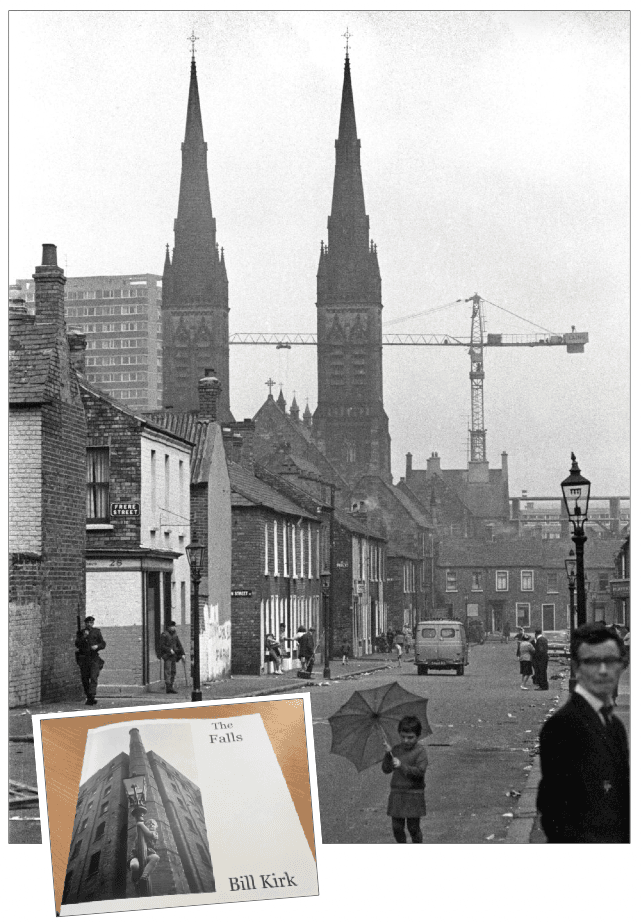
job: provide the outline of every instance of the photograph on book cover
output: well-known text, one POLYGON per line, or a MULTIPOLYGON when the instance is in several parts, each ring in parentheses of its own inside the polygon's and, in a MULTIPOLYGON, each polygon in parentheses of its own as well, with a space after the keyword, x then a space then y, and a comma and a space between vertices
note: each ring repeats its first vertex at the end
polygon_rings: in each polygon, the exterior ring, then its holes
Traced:
POLYGON ((304 697, 300 696, 275 701, 278 723, 248 706, 165 708, 100 716, 42 717, 38 719, 42 741, 43 772, 52 856, 56 908, 61 916, 105 912, 318 895, 309 771, 313 756, 308 757, 304 697), (288 766, 288 782, 272 743, 276 730, 284 737, 287 761, 298 760, 298 767, 288 766))

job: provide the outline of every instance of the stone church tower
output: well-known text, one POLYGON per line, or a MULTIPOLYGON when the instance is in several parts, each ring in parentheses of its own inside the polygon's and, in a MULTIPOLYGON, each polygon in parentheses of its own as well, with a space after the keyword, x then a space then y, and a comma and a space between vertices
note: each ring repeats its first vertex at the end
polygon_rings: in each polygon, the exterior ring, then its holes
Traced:
POLYGON ((219 418, 221 422, 231 421, 229 389, 229 333, 228 282, 223 253, 216 240, 216 222, 212 214, 207 168, 207 145, 204 139, 195 60, 192 54, 185 138, 182 148, 182 167, 178 211, 174 226, 175 243, 172 260, 167 247, 163 278, 162 316, 163 320, 163 405, 178 411, 198 411, 198 382, 207 368, 214 369, 222 388, 219 403, 219 418))
POLYGON ((382 368, 382 317, 381 284, 376 247, 369 238, 369 218, 366 213, 360 162, 360 142, 357 136, 349 58, 346 54, 338 139, 335 143, 336 159, 332 206, 328 224, 328 244, 322 243, 317 279, 318 405, 313 418, 313 437, 326 456, 350 483, 366 474, 377 474, 391 483, 390 440, 387 417, 383 405, 382 368))

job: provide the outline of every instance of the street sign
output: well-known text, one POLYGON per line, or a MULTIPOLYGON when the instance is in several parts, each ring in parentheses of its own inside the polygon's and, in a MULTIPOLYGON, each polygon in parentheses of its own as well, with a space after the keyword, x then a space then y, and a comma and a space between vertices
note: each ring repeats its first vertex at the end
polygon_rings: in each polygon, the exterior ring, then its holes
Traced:
POLYGON ((140 516, 140 504, 136 502, 132 503, 122 502, 111 502, 111 517, 129 517, 140 516))
POLYGON ((231 594, 232 598, 251 598, 253 594, 253 590, 241 589, 233 590, 232 589, 231 594))

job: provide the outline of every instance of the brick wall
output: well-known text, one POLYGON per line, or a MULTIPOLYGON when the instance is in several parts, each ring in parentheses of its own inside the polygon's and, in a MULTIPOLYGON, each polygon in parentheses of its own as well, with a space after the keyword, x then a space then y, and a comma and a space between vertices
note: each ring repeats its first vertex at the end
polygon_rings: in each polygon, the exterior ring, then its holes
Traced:
POLYGON ((9 420, 9 543, 12 551, 42 553, 42 525, 41 516, 42 486, 41 451, 42 443, 40 407, 12 408, 9 420))
POLYGON ((78 617, 83 621, 85 612, 85 582, 86 424, 82 405, 77 394, 73 403, 54 402, 42 408, 42 519, 43 577, 46 588, 42 611, 42 696, 45 701, 65 696, 77 686, 78 676, 74 643, 78 617))
POLYGON ((42 581, 42 560, 38 554, 11 554, 9 569, 9 643, 8 660, 10 664, 9 677, 9 706, 16 706, 40 701, 40 690, 42 655, 41 633, 40 628, 43 590, 42 581))

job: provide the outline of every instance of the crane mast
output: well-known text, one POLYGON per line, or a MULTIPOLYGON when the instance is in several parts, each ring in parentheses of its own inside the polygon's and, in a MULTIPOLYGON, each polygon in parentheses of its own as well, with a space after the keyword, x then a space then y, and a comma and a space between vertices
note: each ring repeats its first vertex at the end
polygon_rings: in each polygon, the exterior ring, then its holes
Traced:
POLYGON ((484 379, 483 358, 483 320, 480 296, 476 293, 470 298, 466 299, 466 302, 472 301, 471 335, 469 352, 471 363, 469 376, 471 384, 471 423, 469 432, 470 454, 470 462, 486 461, 486 432, 484 422, 484 407, 483 384, 484 379))

